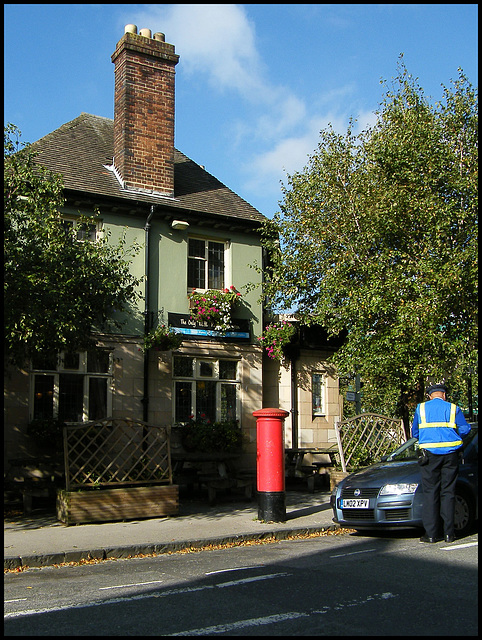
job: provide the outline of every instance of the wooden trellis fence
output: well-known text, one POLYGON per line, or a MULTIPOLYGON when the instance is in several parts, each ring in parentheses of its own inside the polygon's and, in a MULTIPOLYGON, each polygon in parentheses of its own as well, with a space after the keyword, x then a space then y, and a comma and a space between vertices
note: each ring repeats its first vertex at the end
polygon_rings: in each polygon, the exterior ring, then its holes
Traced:
POLYGON ((83 522, 105 521, 176 514, 178 510, 178 487, 172 484, 172 473, 170 449, 170 427, 156 426, 128 418, 108 418, 101 420, 64 427, 64 453, 66 489, 57 493, 57 517, 68 524, 83 522))
POLYGON ((158 427, 139 421, 126 418, 109 418, 91 422, 78 426, 65 426, 64 431, 64 454, 67 491, 77 488, 108 486, 158 484, 166 483, 172 484, 172 472, 170 454, 170 427, 158 427))
POLYGON ((342 468, 344 473, 350 468, 352 463, 361 452, 368 457, 372 459, 378 458, 389 453, 406 441, 402 420, 376 414, 366 413, 345 420, 335 425, 336 433, 342 468))

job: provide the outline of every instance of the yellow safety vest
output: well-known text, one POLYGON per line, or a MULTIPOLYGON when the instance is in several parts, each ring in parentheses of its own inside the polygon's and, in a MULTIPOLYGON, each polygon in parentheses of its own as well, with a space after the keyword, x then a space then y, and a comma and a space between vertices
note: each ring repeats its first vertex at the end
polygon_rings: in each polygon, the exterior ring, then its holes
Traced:
POLYGON ((421 420, 419 426, 419 430, 426 429, 434 430, 423 434, 428 436, 428 441, 419 444, 419 448, 448 448, 460 446, 463 441, 459 438, 456 440, 446 441, 442 441, 439 439, 443 432, 445 436, 448 435, 440 430, 437 434, 436 429, 451 429, 457 432, 457 427, 455 422, 456 410, 457 408, 455 404, 451 403, 450 422, 433 422, 427 423, 425 412, 425 403, 420 403, 420 416, 421 420), (435 441, 431 440, 435 435, 435 441))

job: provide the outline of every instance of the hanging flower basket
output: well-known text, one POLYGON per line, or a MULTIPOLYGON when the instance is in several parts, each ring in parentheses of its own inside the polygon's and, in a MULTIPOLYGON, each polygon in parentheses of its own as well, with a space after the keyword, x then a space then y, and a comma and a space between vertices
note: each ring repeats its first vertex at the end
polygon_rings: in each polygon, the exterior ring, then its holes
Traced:
POLYGON ((183 341, 183 337, 182 334, 176 332, 171 328, 163 324, 154 329, 144 336, 144 351, 151 349, 162 351, 174 350, 180 347, 183 341))
POLYGON ((226 331, 232 327, 232 313, 235 306, 241 295, 234 286, 220 290, 208 290, 199 292, 194 289, 189 296, 190 310, 191 318, 199 322, 203 322, 208 324, 218 331, 226 331))
POLYGON ((290 343, 296 331, 295 327, 290 323, 286 321, 280 321, 271 323, 265 327, 265 330, 258 340, 262 346, 266 349, 268 356, 272 359, 276 359, 282 363, 286 360, 286 356, 285 349, 290 343))

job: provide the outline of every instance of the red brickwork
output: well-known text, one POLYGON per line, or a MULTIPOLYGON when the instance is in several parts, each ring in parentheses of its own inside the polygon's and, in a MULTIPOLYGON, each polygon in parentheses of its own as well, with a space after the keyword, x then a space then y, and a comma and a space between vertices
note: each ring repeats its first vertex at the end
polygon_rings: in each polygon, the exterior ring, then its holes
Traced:
POLYGON ((127 188, 141 189, 174 196, 174 127, 175 105, 175 67, 179 58, 174 51, 174 45, 127 32, 119 42, 112 57, 115 67, 114 140, 114 165, 127 188))

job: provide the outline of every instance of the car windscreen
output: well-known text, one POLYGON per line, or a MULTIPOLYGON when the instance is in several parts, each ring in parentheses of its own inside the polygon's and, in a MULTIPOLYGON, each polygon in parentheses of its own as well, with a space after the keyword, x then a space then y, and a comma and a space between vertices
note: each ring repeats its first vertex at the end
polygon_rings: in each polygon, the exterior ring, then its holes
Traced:
POLYGON ((466 461, 476 462, 478 455, 478 428, 473 426, 471 432, 463 439, 464 453, 464 457, 466 461))
POLYGON ((418 440, 415 438, 411 438, 399 447, 386 458, 386 462, 398 461, 415 460, 419 457, 418 448, 418 440))
MULTIPOLYGON (((420 454, 417 438, 411 438, 386 457, 386 462, 396 461, 417 460, 420 454)), ((478 428, 473 426, 471 432, 463 439, 464 455, 468 457, 476 456, 478 451, 478 428)))

